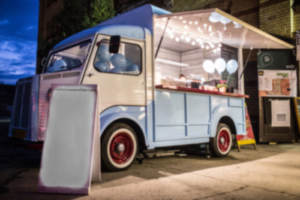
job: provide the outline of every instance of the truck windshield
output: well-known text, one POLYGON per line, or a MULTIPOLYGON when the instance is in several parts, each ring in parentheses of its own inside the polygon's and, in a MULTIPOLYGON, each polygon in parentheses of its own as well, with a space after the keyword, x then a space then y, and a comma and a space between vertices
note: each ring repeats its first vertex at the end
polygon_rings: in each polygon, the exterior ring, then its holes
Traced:
POLYGON ((54 53, 51 55, 49 60, 47 66, 46 72, 56 72, 70 70, 81 67, 84 63, 88 53, 91 42, 89 41, 65 49, 54 53))

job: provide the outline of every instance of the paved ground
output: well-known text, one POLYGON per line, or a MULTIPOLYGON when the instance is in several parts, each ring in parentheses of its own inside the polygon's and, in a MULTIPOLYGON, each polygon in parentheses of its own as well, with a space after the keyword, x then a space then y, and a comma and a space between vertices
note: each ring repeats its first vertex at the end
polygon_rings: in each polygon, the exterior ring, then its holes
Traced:
POLYGON ((253 199, 257 200, 262 199, 300 199, 300 144, 270 145, 259 145, 256 151, 252 147, 244 148, 240 153, 235 150, 231 153, 229 157, 223 159, 213 158, 207 158, 202 155, 166 155, 155 158, 148 158, 141 164, 136 163, 127 171, 115 173, 103 173, 103 181, 92 185, 90 196, 57 195, 55 194, 44 194, 38 193, 36 188, 39 170, 40 156, 39 152, 31 151, 24 151, 23 148, 16 148, 12 146, 9 140, 0 137, 0 200, 25 199, 117 199, 139 200, 156 199, 167 200, 176 199, 180 200, 185 199, 226 199, 253 199))

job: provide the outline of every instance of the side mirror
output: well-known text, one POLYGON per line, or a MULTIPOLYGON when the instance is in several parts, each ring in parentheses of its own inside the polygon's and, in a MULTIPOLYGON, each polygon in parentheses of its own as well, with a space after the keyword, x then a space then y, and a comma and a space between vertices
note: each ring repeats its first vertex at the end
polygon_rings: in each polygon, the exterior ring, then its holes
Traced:
POLYGON ((43 57, 41 60, 41 66, 44 67, 46 66, 47 62, 47 57, 43 57))
POLYGON ((41 73, 42 72, 44 72, 47 66, 47 57, 43 57, 41 60, 41 64, 40 62, 42 69, 41 73))
POLYGON ((115 54, 119 52, 120 44, 120 36, 118 35, 114 36, 111 36, 109 46, 109 51, 110 53, 114 53, 115 54))

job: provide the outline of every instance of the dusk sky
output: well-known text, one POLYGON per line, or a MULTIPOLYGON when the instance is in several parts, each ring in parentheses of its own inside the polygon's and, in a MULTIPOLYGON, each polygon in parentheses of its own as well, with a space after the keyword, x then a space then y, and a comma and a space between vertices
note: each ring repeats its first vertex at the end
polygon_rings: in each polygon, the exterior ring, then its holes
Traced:
POLYGON ((39 0, 1 0, 0 3, 0 82, 8 84, 14 84, 20 78, 30 76, 35 73, 36 59, 37 45, 38 23, 38 18, 39 0))

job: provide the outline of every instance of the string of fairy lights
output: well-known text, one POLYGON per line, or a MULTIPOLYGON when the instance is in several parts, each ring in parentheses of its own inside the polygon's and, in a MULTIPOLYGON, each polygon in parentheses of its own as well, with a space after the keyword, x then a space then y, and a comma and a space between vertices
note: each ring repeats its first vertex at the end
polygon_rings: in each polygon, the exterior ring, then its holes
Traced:
MULTIPOLYGON (((165 16, 160 22, 155 25, 157 28, 161 29, 161 31, 165 30, 166 36, 177 43, 184 43, 193 46, 197 45, 201 48, 208 51, 209 50, 216 54, 220 53, 222 45, 223 38, 223 34, 228 30, 227 27, 231 22, 235 29, 238 29, 242 27, 241 25, 235 22, 216 12, 213 12, 209 15, 207 23, 202 23, 198 20, 193 20, 186 18, 183 16, 173 16, 169 18, 169 22, 165 16), (218 26, 214 26, 214 24, 218 23, 218 26)), ((210 73, 218 72, 220 74, 224 72, 225 70, 230 74, 234 73, 238 68, 238 64, 236 60, 232 59, 226 62, 223 58, 218 58, 213 61, 209 59, 205 59, 202 64, 203 69, 207 72, 210 73)), ((173 62, 169 62, 173 65, 180 65, 173 62)), ((160 59, 159 62, 163 62, 160 59)))
MULTIPOLYGON (((211 50, 215 53, 220 52, 220 48, 222 47, 223 36, 223 32, 227 32, 227 25, 232 22, 235 28, 241 28, 241 25, 215 12, 212 12, 207 20, 211 23, 221 23, 223 26, 222 30, 216 29, 214 30, 213 26, 207 23, 201 23, 197 20, 191 20, 187 19, 182 16, 175 16, 170 18, 169 20, 174 22, 180 22, 174 26, 169 25, 166 27, 166 31, 168 38, 178 43, 185 43, 189 44, 193 46, 199 45, 202 49, 211 50)), ((164 30, 168 19, 166 17, 162 19, 163 23, 156 23, 156 27, 164 30)))

